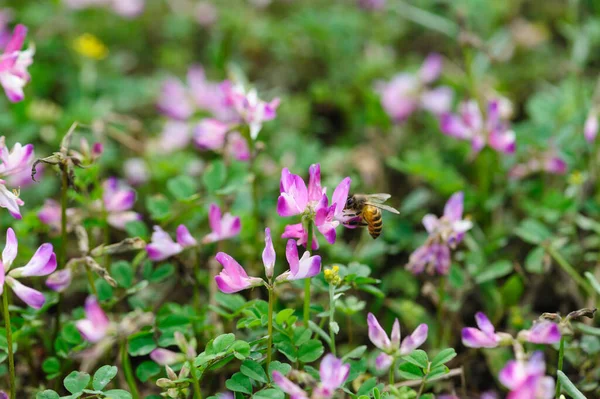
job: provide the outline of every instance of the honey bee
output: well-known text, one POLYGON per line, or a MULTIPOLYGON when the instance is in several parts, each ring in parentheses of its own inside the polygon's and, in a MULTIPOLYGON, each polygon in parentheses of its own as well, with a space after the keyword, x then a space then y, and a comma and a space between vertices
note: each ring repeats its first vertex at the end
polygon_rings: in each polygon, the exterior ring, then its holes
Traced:
POLYGON ((357 194, 349 195, 344 210, 344 215, 352 220, 346 224, 350 226, 366 226, 373 239, 378 238, 382 231, 383 223, 381 210, 385 210, 399 215, 399 211, 392 207, 382 204, 392 195, 383 193, 376 194, 357 194))

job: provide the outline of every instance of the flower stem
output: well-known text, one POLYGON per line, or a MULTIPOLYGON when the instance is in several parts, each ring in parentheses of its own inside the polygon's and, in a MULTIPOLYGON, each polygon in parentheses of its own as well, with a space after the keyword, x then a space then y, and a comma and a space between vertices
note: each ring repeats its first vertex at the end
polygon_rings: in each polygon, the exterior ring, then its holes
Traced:
POLYGON ((93 274, 90 268, 86 264, 86 273, 89 285, 94 296, 98 297, 97 289, 96 288, 93 274))
POLYGON ((270 381, 271 379, 269 371, 269 367, 272 359, 272 354, 273 332, 273 311, 275 299, 274 292, 274 288, 270 285, 267 287, 268 289, 269 300, 268 305, 268 332, 267 353, 266 368, 267 376, 267 380, 270 381))
POLYGON ((3 305, 3 315, 5 322, 6 335, 7 343, 7 348, 9 364, 10 395, 10 398, 16 398, 15 372, 14 359, 12 338, 12 334, 8 304, 8 295, 7 288, 5 285, 5 290, 2 295, 3 305))
POLYGON ((445 327, 444 329, 445 323, 445 309, 444 305, 445 289, 445 284, 446 280, 443 275, 440 278, 438 294, 438 302, 437 317, 439 325, 439 342, 440 347, 444 347, 445 343, 445 327))
POLYGON ((566 273, 579 285, 589 294, 591 294, 592 290, 588 283, 570 263, 550 244, 544 246, 545 249, 566 273))
POLYGON ((199 383, 199 380, 196 374, 197 371, 194 365, 194 363, 193 359, 189 361, 190 363, 190 372, 192 377, 194 392, 194 399, 202 399, 202 395, 201 390, 199 383))
MULTIPOLYGON (((308 329, 310 317, 311 283, 310 277, 305 279, 304 296, 304 303, 303 314, 304 326, 308 329)), ((311 219, 308 223, 307 231, 308 233, 306 248, 306 250, 310 252, 312 251, 313 233, 313 223, 311 219)))
MULTIPOLYGON (((559 355, 558 362, 557 371, 562 371, 563 367, 564 351, 564 344, 565 340, 564 336, 561 336, 560 344, 559 349, 559 355)), ((560 379, 557 378, 555 396, 557 398, 561 397, 560 396, 561 386, 560 379)))
POLYGON ((395 381, 395 375, 396 363, 397 359, 395 357, 394 359, 391 366, 390 365, 389 376, 389 385, 394 385, 395 381))
POLYGON ((64 266, 66 261, 67 229, 67 216, 66 214, 68 198, 68 172, 65 166, 65 169, 61 169, 62 174, 61 195, 61 238, 59 251, 58 258, 58 267, 60 268, 64 266))
POLYGON ((330 346, 332 354, 336 357, 336 352, 335 333, 331 326, 335 321, 335 285, 330 282, 329 287, 329 295, 330 299, 329 308, 329 324, 330 346))
POLYGON ((417 395, 417 399, 419 399, 421 396, 425 387, 426 379, 424 376, 420 385, 417 395))
POLYGON ((126 380, 132 395, 132 399, 139 399, 140 397, 135 380, 127 350, 127 342, 125 338, 121 344, 121 362, 125 375, 126 380))

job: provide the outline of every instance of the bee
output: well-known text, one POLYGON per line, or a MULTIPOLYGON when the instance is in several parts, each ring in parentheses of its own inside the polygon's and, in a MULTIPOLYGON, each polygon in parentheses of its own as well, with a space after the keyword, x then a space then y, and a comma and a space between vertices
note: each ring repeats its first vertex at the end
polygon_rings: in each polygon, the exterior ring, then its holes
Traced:
POLYGON ((383 193, 377 194, 355 194, 348 196, 344 210, 344 216, 354 219, 347 223, 350 226, 366 226, 373 239, 378 238, 382 231, 383 223, 381 210, 385 210, 399 215, 399 211, 392 207, 382 204, 392 195, 383 193))

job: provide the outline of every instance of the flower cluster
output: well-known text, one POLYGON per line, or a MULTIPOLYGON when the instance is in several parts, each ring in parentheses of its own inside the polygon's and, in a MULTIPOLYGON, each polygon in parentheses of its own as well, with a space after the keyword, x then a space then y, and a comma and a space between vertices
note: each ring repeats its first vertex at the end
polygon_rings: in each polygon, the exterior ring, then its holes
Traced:
POLYGON ((0 57, 0 83, 3 87, 10 102, 18 102, 24 100, 24 87, 30 79, 28 71, 28 67, 33 63, 34 47, 30 46, 27 50, 21 51, 27 33, 27 29, 24 25, 18 24, 14 30, 12 36, 4 47, 4 52, 0 57))
POLYGON ((146 247, 148 258, 153 261, 160 261, 180 253, 187 247, 195 246, 197 243, 196 239, 189 233, 189 231, 185 225, 182 224, 177 227, 176 234, 177 242, 173 241, 170 235, 159 226, 154 226, 154 231, 151 238, 151 242, 146 247))
POLYGON ((470 141, 473 153, 477 154, 487 145, 496 151, 506 154, 511 154, 515 152, 516 144, 516 136, 503 116, 501 110, 501 99, 495 99, 488 102, 485 116, 483 115, 478 103, 474 100, 470 100, 463 102, 459 105, 459 114, 445 113, 440 117, 440 127, 442 132, 447 135, 463 140, 470 141))
POLYGON ((439 218, 431 214, 424 216, 422 222, 429 235, 427 241, 413 252, 406 267, 414 273, 419 274, 426 270, 430 273, 448 274, 451 262, 450 250, 456 247, 462 240, 466 231, 472 228, 472 222, 463 219, 464 195, 461 191, 452 195, 445 205, 443 217, 439 218))
POLYGON ((567 164, 557 153, 554 149, 530 156, 526 162, 515 165, 509 172, 509 177, 513 179, 521 179, 537 172, 545 172, 550 174, 563 175, 567 172, 567 164))
POLYGON ((11 191, 5 186, 6 182, 3 178, 11 179, 26 173, 30 175, 34 157, 33 149, 33 145, 29 144, 24 146, 17 142, 13 147, 11 151, 7 145, 6 146, 4 135, 0 139, 0 207, 7 209, 14 218, 20 219, 21 216, 19 207, 25 204, 15 193, 11 191))
POLYGON ((499 381, 511 391, 506 399, 519 399, 523 398, 532 399, 549 399, 554 398, 554 393, 555 383, 552 377, 545 376, 545 364, 542 352, 534 352, 527 361, 523 360, 513 360, 509 361, 499 374, 499 381))
POLYGON ((327 354, 321 362, 319 371, 320 379, 320 383, 313 391, 311 397, 300 387, 291 381, 278 371, 273 371, 273 380, 283 391, 289 395, 291 399, 327 399, 332 398, 336 390, 342 386, 346 381, 349 375, 350 369, 350 364, 344 364, 342 360, 337 358, 331 354, 327 354))
MULTIPOLYGON (((331 198, 331 206, 326 193, 326 188, 321 187, 320 164, 312 164, 309 169, 309 180, 308 187, 300 176, 292 174, 286 167, 282 171, 280 185, 280 194, 277 204, 277 211, 280 216, 286 217, 300 215, 309 223, 313 223, 317 230, 322 233, 328 243, 333 244, 336 239, 336 228, 339 224, 348 221, 343 211, 346 203, 350 187, 351 180, 348 176, 342 180, 335 189, 331 198)), ((308 241, 308 230, 303 223, 287 225, 281 238, 292 238, 297 239, 297 244, 306 246, 308 241)), ((313 230, 312 249, 318 249, 319 245, 313 230)))
MULTIPOLYGON (((432 89, 428 86, 436 81, 442 72, 442 57, 438 54, 430 54, 425 60, 417 74, 403 73, 398 74, 390 81, 377 84, 376 89, 380 94, 382 106, 389 116, 397 123, 403 122, 411 115, 419 109, 423 109, 439 115, 450 110, 453 96, 452 90, 448 87, 443 86, 432 89)), ((372 1, 362 1, 363 7, 376 8, 382 7, 382 2, 372 1)))

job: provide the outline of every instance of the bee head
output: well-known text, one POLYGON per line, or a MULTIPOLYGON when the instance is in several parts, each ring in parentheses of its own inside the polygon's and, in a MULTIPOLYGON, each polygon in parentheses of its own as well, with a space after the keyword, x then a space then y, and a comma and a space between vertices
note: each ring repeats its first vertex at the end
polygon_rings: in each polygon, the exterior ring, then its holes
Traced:
POLYGON ((355 202, 354 195, 350 194, 349 193, 348 199, 347 197, 345 208, 352 208, 355 204, 355 202))

